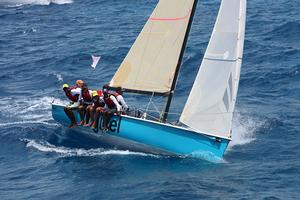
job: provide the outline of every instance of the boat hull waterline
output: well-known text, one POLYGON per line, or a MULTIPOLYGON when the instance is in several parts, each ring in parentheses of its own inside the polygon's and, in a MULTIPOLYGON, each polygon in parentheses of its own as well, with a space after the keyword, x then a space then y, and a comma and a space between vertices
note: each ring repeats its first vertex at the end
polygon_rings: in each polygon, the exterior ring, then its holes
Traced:
MULTIPOLYGON (((221 160, 230 140, 223 138, 219 138, 202 134, 180 127, 148 120, 123 115, 121 116, 113 116, 109 122, 108 131, 103 134, 101 130, 97 132, 93 131, 90 127, 78 126, 72 130, 81 132, 87 134, 92 137, 95 137, 105 143, 118 149, 125 149, 133 151, 140 151, 155 154, 170 155, 185 156, 198 157, 210 160, 221 160)), ((52 106, 52 114, 54 119, 63 125, 68 125, 70 122, 64 111, 64 107, 65 106, 53 103, 52 106)), ((75 110, 74 114, 79 121, 79 114, 75 110)), ((102 118, 99 119, 99 128, 102 123, 102 118)))

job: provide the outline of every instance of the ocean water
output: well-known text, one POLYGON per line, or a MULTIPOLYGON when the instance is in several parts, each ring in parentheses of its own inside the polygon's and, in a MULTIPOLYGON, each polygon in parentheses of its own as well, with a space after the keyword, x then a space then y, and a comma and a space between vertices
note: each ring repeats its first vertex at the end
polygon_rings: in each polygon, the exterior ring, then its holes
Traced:
MULTIPOLYGON (((159 156, 138 152, 124 151, 103 147, 93 140, 66 129, 53 120, 51 114, 51 100, 66 101, 60 87, 64 83, 72 83, 77 79, 83 79, 92 87, 97 88, 110 80, 158 1, 122 0, 0 0, 0 179, 0 199, 267 199, 300 199, 300 193, 300 130, 300 4, 298 0, 253 0, 248 2, 245 46, 240 85, 233 126, 233 140, 221 163, 214 163, 194 158, 179 158, 159 156), (92 54, 102 56, 99 66, 94 70, 90 67, 92 54)), ((171 109, 175 112, 181 112, 207 45, 220 3, 219 0, 199 0, 190 35, 176 92, 171 109)))

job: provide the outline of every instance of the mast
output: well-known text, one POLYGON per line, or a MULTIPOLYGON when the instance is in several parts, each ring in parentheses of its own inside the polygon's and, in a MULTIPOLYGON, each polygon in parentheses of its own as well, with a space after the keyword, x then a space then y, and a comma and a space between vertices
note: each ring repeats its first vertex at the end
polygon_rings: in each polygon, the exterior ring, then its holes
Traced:
POLYGON ((176 69, 169 94, 164 112, 161 118, 162 121, 165 122, 168 116, 169 108, 170 110, 171 101, 173 97, 179 73, 185 49, 188 38, 189 33, 191 28, 191 26, 196 8, 198 0, 195 0, 193 5, 189 21, 187 29, 185 35, 183 43, 181 50, 176 68, 176 69))

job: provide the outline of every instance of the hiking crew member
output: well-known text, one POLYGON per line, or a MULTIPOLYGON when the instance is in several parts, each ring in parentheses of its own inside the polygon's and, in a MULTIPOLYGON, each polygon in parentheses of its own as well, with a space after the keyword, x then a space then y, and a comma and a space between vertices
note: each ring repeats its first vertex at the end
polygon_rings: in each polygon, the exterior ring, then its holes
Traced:
POLYGON ((116 98, 118 102, 122 107, 122 111, 124 111, 121 113, 125 114, 128 109, 128 106, 125 101, 122 95, 123 93, 122 94, 122 89, 121 87, 117 87, 116 90, 117 91, 113 94, 116 98))
POLYGON ((78 108, 78 109, 80 116, 80 125, 83 125, 84 123, 84 117, 86 112, 86 108, 93 103, 92 100, 92 91, 87 88, 89 87, 85 84, 83 84, 81 88, 81 95, 79 97, 80 104, 78 108))
POLYGON ((90 126, 94 125, 95 121, 95 115, 94 113, 97 108, 104 108, 105 104, 104 102, 102 90, 97 90, 99 91, 93 91, 92 94, 92 100, 93 104, 92 105, 88 105, 86 109, 86 120, 84 126, 90 126), (89 124, 89 120, 91 117, 91 121, 89 124))
POLYGON ((110 120, 110 118, 114 113, 121 114, 122 110, 122 108, 121 106, 114 95, 109 94, 107 88, 104 88, 103 91, 105 105, 105 109, 103 113, 103 130, 107 130, 109 128, 107 127, 110 120))
POLYGON ((77 80, 76 82, 76 86, 70 87, 66 84, 63 85, 63 89, 65 93, 69 100, 71 100, 70 104, 64 107, 64 110, 69 119, 70 119, 71 123, 69 126, 69 128, 73 128, 77 126, 76 120, 74 114, 72 110, 75 109, 77 109, 79 107, 79 103, 81 91, 81 88, 84 83, 82 80, 77 80))
POLYGON ((74 94, 74 91, 72 94, 72 89, 73 91, 77 88, 79 87, 77 86, 69 87, 69 85, 68 84, 64 84, 63 87, 63 91, 64 89, 65 94, 71 102, 69 103, 73 103, 72 104, 78 101, 79 94, 74 94))

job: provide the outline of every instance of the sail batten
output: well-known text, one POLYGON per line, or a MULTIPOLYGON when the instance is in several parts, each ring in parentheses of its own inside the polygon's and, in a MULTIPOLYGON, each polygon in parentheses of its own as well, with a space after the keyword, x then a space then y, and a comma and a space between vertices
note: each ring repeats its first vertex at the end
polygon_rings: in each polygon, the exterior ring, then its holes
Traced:
POLYGON ((132 91, 139 91, 161 93, 166 93, 170 92, 171 87, 182 46, 190 17, 193 4, 195 0, 160 0, 141 32, 110 82, 110 86, 113 87, 122 86, 122 87, 132 91))
POLYGON ((216 22, 209 43, 193 86, 180 118, 180 121, 184 124, 199 132, 211 133, 210 134, 229 138, 231 134, 232 118, 234 110, 238 88, 243 51, 245 26, 246 0, 222 0, 216 22))

